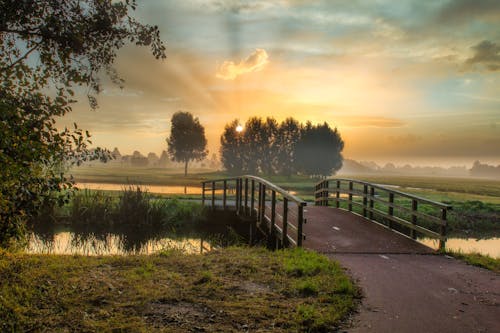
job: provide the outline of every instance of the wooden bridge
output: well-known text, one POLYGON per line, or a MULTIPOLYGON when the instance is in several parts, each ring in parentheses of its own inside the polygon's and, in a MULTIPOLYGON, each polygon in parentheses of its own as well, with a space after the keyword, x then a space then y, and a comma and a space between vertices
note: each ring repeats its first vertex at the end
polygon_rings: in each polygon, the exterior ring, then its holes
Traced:
POLYGON ((234 210, 237 215, 253 224, 267 236, 271 247, 302 246, 322 252, 351 253, 429 253, 433 250, 415 241, 419 237, 426 237, 438 240, 440 248, 444 248, 446 239, 447 213, 451 206, 402 192, 379 185, 350 179, 327 179, 316 184, 314 191, 314 206, 308 206, 307 202, 262 178, 250 175, 206 181, 202 182, 202 203, 214 210, 234 210))

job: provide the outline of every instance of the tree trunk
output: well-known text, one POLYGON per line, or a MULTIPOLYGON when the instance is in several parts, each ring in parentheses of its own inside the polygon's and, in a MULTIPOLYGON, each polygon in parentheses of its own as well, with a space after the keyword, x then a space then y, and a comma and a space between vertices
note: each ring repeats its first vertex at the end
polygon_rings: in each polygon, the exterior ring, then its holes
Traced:
POLYGON ((184 173, 185 178, 187 175, 188 165, 188 161, 190 160, 186 160, 185 162, 184 173))

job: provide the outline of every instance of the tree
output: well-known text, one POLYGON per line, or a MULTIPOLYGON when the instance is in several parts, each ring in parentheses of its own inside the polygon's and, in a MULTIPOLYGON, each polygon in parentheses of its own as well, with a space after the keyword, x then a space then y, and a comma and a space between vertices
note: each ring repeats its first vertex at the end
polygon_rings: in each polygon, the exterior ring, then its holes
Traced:
POLYGON ((165 58, 165 49, 160 39, 158 27, 141 24, 128 14, 136 8, 135 1, 89 0, 34 0, 28 1, 0 0, 0 92, 0 199, 0 246, 4 246, 20 235, 26 219, 36 214, 40 207, 55 203, 62 204, 67 200, 67 189, 72 188, 72 181, 64 175, 65 166, 91 159, 108 157, 108 152, 101 149, 89 151, 90 134, 78 128, 60 130, 55 127, 56 119, 71 111, 74 100, 74 87, 81 87, 88 91, 87 96, 92 108, 98 107, 95 96, 101 90, 99 78, 103 71, 115 82, 121 85, 122 81, 112 67, 117 51, 128 42, 138 45, 149 45, 155 58, 165 58))
POLYGON ((295 150, 295 159, 297 170, 306 174, 318 176, 328 176, 334 173, 342 167, 343 158, 341 153, 345 144, 336 128, 332 130, 326 122, 321 125, 313 125, 309 121, 302 130, 301 137, 297 143, 295 150))
POLYGON ((295 149, 301 135, 301 129, 302 125, 296 120, 290 117, 284 120, 279 127, 277 137, 277 149, 278 147, 276 166, 277 172, 284 175, 289 176, 296 172, 295 167, 295 149))
POLYGON ((224 167, 228 172, 233 173, 239 173, 243 171, 243 151, 242 153, 243 145, 243 138, 241 133, 236 130, 239 125, 239 121, 236 119, 231 122, 225 125, 223 134, 221 135, 220 142, 220 150, 221 162, 224 167))
POLYGON ((177 112, 172 116, 171 123, 171 132, 170 136, 167 140, 168 146, 168 153, 173 161, 182 162, 184 163, 184 175, 187 176, 188 165, 189 161, 201 161, 207 156, 208 152, 206 148, 207 141, 205 137, 204 127, 200 124, 198 118, 194 118, 192 114, 188 112, 177 112))

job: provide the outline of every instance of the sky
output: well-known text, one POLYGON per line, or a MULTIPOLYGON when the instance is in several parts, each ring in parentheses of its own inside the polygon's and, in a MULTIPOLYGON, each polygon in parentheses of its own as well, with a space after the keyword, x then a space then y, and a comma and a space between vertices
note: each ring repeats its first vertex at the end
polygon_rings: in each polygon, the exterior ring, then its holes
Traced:
POLYGON ((197 117, 205 128, 210 156, 217 152, 224 125, 237 118, 243 123, 251 116, 273 117, 280 121, 291 116, 301 121, 326 122, 338 129, 345 142, 344 158, 385 163, 431 165, 471 165, 475 160, 500 165, 500 0, 469 0, 441 1, 403 0, 343 1, 267 0, 243 1, 221 0, 139 0, 135 16, 144 23, 158 25, 167 49, 167 60, 155 60, 146 48, 128 46, 120 51, 115 66, 125 83, 124 90, 104 80, 104 92, 98 97, 99 109, 92 112, 84 98, 60 124, 76 123, 92 132, 94 144, 111 149, 117 146, 123 155, 135 151, 159 153, 165 149, 172 115, 178 111, 188 111, 197 117))

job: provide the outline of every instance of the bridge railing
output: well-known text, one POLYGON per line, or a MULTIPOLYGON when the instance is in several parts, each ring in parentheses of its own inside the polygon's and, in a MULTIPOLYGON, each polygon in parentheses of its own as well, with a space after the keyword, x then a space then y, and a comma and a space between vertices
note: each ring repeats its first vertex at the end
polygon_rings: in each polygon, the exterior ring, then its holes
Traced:
POLYGON ((273 239, 278 239, 283 247, 294 246, 301 246, 304 238, 303 227, 306 221, 304 217, 304 209, 306 202, 283 189, 262 178, 250 175, 205 181, 202 182, 202 205, 211 207, 213 210, 218 209, 228 210, 234 207, 238 215, 250 217, 262 225, 267 225, 269 236, 273 239))
POLYGON ((415 239, 420 235, 439 240, 439 247, 444 248, 446 240, 447 216, 447 211, 452 209, 452 206, 388 188, 380 185, 349 179, 328 179, 315 184, 315 204, 321 206, 328 206, 331 201, 334 207, 347 210, 379 223, 415 239))

